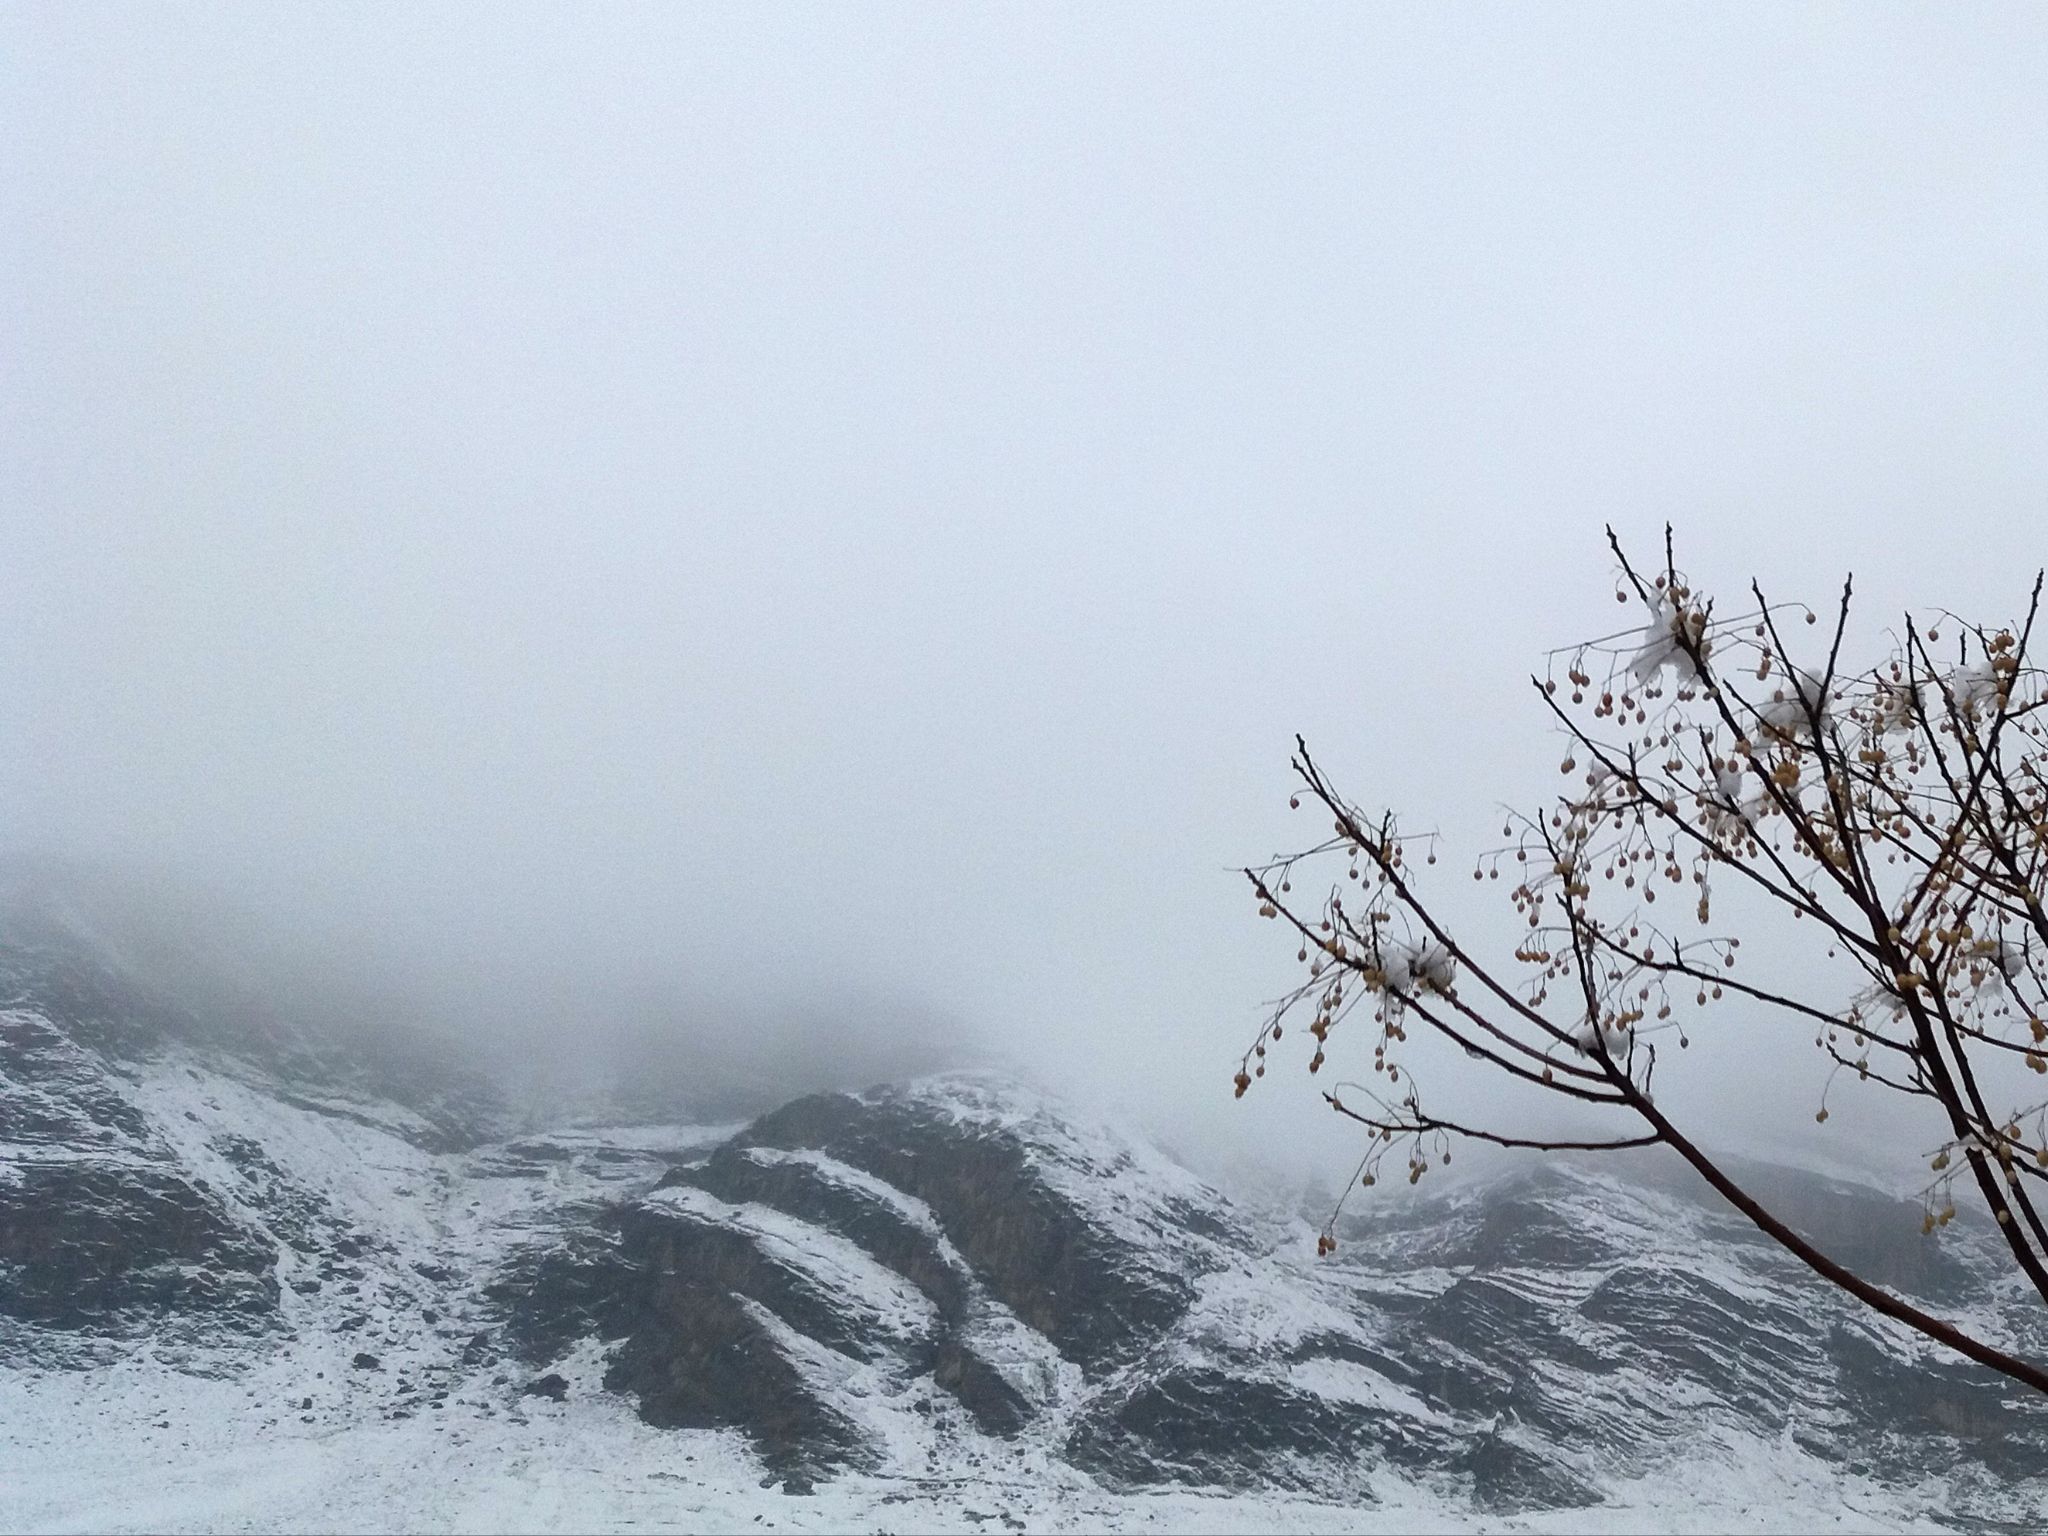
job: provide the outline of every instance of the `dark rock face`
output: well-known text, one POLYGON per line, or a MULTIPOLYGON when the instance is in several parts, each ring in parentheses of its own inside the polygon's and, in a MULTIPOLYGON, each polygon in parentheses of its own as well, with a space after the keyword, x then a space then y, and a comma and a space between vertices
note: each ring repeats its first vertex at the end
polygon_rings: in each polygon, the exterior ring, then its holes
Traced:
POLYGON ((918 1287, 946 1317, 957 1319, 965 1310, 969 1288, 962 1269, 941 1252, 938 1237, 907 1219, 900 1210, 868 1190, 826 1179, 814 1165, 801 1162, 761 1162, 747 1154, 747 1142, 737 1141, 716 1148, 705 1162, 667 1174, 658 1188, 688 1183, 736 1206, 750 1202, 772 1207, 846 1237, 918 1287))
POLYGON ((628 1336, 606 1376, 607 1389, 636 1394, 644 1419, 661 1427, 744 1427, 754 1440, 766 1464, 779 1472, 859 1466, 874 1460, 856 1426, 814 1392, 759 1317, 734 1295, 671 1276, 655 1279, 645 1304, 650 1325, 628 1336))
POLYGON ((1031 1408, 1023 1395, 1003 1374, 953 1333, 947 1333, 934 1346, 930 1360, 933 1383, 959 1401, 985 1433, 1010 1437, 1027 1427, 1031 1408))
MULTIPOLYGON (((976 1277, 959 1256, 946 1250, 943 1232, 921 1226, 871 1189, 831 1179, 814 1164, 801 1161, 762 1161, 738 1140, 717 1148, 705 1162, 671 1173, 659 1187, 690 1186, 735 1205, 753 1203, 781 1211, 844 1238, 918 1289, 936 1313, 930 1336, 905 1353, 904 1367, 913 1374, 928 1371, 937 1385, 960 1401, 985 1432, 1004 1436, 1021 1428, 1027 1416, 1021 1395, 961 1337, 975 1298, 976 1277)), ((692 1262, 691 1251, 701 1252, 709 1234, 689 1220, 651 1221, 644 1216, 631 1227, 639 1254, 656 1272, 692 1275, 704 1283, 751 1297, 818 1340, 855 1357, 872 1358, 872 1352, 835 1312, 833 1298, 796 1288, 779 1266, 740 1260, 730 1248, 711 1240, 718 1257, 692 1262)))
POLYGON ((56 949, 0 949, 0 985, 13 988, 0 1012, 0 1138, 15 1148, 7 1178, 0 1178, 0 1321, 119 1337, 143 1333, 195 1312, 229 1318, 238 1329, 263 1328, 278 1309, 274 1248, 186 1175, 125 1093, 114 1061, 75 1036, 135 1048, 155 1013, 104 974, 56 949))
MULTIPOLYGON (((536 1363, 553 1360, 583 1337, 615 1338, 627 1331, 636 1306, 630 1288, 619 1282, 633 1267, 620 1253, 617 1213, 606 1213, 601 1221, 550 1244, 522 1246, 508 1258, 483 1293, 503 1313, 505 1341, 519 1358, 536 1363)), ((490 1329, 473 1334, 465 1352, 477 1359, 489 1358, 495 1344, 490 1329)))
POLYGON ((116 1169, 101 1165, 54 1163, 20 1169, 18 1182, 0 1185, 0 1313, 41 1326, 118 1333, 143 1332, 182 1311, 209 1311, 265 1321, 279 1306, 274 1251, 235 1223, 203 1192, 159 1168, 116 1169))
POLYGON ((109 1079, 104 1058, 82 1046, 44 1014, 23 1006, 26 997, 16 992, 13 1003, 0 1013, 0 1056, 8 1068, 0 1078, 0 1137, 17 1145, 65 1150, 136 1143, 147 1136, 146 1120, 109 1079))
POLYGON ((1122 1148, 1095 1148, 1006 1122, 1001 1105, 957 1084, 937 1094, 820 1095, 793 1103, 663 1179, 650 1197, 606 1216, 615 1241, 561 1245, 494 1289, 509 1304, 508 1329, 539 1360, 560 1349, 578 1328, 622 1339, 606 1380, 610 1389, 634 1393, 651 1423, 745 1428, 772 1466, 820 1471, 872 1463, 872 1446, 850 1412, 819 1390, 816 1367, 789 1353, 792 1336, 870 1372, 878 1392, 901 1394, 927 1382, 984 1435, 1025 1433, 1061 1357, 1097 1377, 1125 1367, 1185 1315, 1202 1275, 1225 1265, 1245 1237, 1205 1214, 1222 1200, 1200 1187, 1095 1210, 1072 1191, 1115 1180, 1122 1148), (772 1213, 853 1255, 877 1296, 849 1296, 746 1211, 772 1213), (1028 1369, 991 1359, 1004 1330, 1029 1332, 1046 1346, 1028 1369), (1202 1209, 1213 1233, 1188 1239, 1185 1216, 1202 1209))
POLYGON ((1605 1501, 1597 1486, 1559 1465, 1556 1458, 1488 1432, 1453 1452, 1444 1464, 1470 1479, 1474 1504, 1492 1513, 1531 1509, 1586 1508, 1605 1501))
POLYGON ((741 1139, 742 1144, 821 1152, 883 1180, 930 1206, 953 1244, 996 1298, 1087 1370, 1103 1371, 1129 1358, 1136 1343, 1178 1319, 1191 1301, 1198 1271, 1167 1263, 1091 1221, 1045 1179, 1027 1141, 999 1125, 962 1123, 913 1096, 884 1096, 863 1100, 844 1095, 823 1095, 798 1101, 757 1121, 741 1139))
POLYGON ((1296 1490, 1317 1488, 1322 1462, 1376 1460, 1378 1416, 1357 1405, 1336 1404, 1283 1385, 1205 1366, 1138 1380, 1094 1411, 1068 1441, 1068 1455, 1078 1464, 1114 1482, 1133 1486, 1163 1480, 1249 1485, 1264 1483, 1296 1490))
POLYGON ((620 1275, 632 1289, 633 1326, 606 1377, 608 1389, 638 1394, 643 1416, 656 1425, 699 1427, 736 1426, 750 1430, 771 1467, 838 1466, 864 1462, 862 1439, 852 1425, 808 1389, 798 1368, 778 1345, 764 1312, 853 1359, 874 1360, 887 1346, 870 1340, 852 1313, 835 1306, 835 1298, 740 1234, 684 1215, 642 1210, 628 1216, 623 1247, 631 1266, 620 1275))

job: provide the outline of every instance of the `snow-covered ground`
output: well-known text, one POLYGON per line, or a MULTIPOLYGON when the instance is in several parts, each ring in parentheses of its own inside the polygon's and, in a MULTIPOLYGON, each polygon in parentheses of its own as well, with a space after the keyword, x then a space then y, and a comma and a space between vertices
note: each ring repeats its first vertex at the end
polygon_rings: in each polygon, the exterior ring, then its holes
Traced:
POLYGON ((0 1528, 9 1531, 848 1531, 907 1532, 1280 1530, 1310 1532, 1938 1531, 1945 1489, 1931 1485, 1904 1508, 1898 1496, 1823 1466, 1790 1445, 1732 1440, 1651 1481, 1621 1484, 1603 1507, 1491 1518, 1390 1481, 1376 1506, 1176 1490, 1118 1495, 1056 1465, 912 1479, 843 1476, 804 1496, 763 1487, 764 1472, 736 1433, 658 1430, 641 1423, 628 1403, 595 1390, 601 1367, 593 1355, 571 1364, 569 1400, 452 1397, 444 1409, 396 1421, 345 1418, 305 1425, 286 1406, 310 1372, 287 1352, 232 1378, 199 1378, 141 1359, 93 1372, 0 1373, 0 1528))

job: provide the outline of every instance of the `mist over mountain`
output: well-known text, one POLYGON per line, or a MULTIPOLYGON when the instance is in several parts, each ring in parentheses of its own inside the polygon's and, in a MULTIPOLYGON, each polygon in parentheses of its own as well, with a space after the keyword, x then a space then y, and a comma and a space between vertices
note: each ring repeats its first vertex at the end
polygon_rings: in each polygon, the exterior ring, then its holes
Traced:
POLYGON ((147 878, 132 871, 46 855, 0 861, 0 920, 11 934, 55 933, 91 945, 99 960, 117 965, 149 993, 210 1030, 246 1040, 320 1041, 349 1050, 395 1079, 426 1061, 487 1081, 512 1112, 559 1120, 585 1099, 645 1115, 715 1120, 764 1111, 802 1092, 848 1087, 975 1063, 976 1043, 961 1025, 935 1017, 915 1002, 896 1003, 846 987, 812 996, 772 975, 751 995, 724 993, 662 968, 662 957, 648 956, 644 974, 599 978, 565 952, 496 971, 489 955, 430 954, 420 938, 349 923, 305 900, 288 913, 253 905, 168 871, 147 878))

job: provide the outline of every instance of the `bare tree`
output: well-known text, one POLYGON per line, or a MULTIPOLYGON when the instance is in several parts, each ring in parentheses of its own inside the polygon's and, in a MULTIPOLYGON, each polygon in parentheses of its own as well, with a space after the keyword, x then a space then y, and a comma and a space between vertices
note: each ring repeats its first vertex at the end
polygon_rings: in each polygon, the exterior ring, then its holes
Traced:
POLYGON ((1647 617, 1628 631, 1556 652, 1535 694, 1567 739, 1564 792, 1537 814, 1512 814, 1471 879, 1507 885, 1518 944, 1468 942, 1451 929, 1431 885, 1438 844, 1342 797, 1297 737, 1295 807, 1318 807, 1332 828, 1315 846, 1247 871, 1262 915, 1298 931, 1305 977, 1277 1001, 1235 1075, 1240 1097, 1259 1078, 1288 1025, 1307 1015, 1314 1074, 1338 1035, 1369 1034, 1374 1082, 1334 1084, 1323 1098, 1370 1133, 1352 1189, 1373 1185, 1397 1150, 1413 1183, 1461 1137, 1513 1148, 1589 1151, 1668 1145, 1765 1234, 1859 1301, 2011 1377, 2048 1392, 2048 1367, 2002 1350, 1850 1271, 1781 1221, 1655 1103, 1657 1069, 1720 1004, 1808 1032, 1838 1077, 1929 1104, 1936 1126, 1922 1230, 1948 1224, 1959 1188, 1992 1216, 2019 1270, 2048 1303, 2048 1232, 2036 1203, 2048 1178, 2048 1106, 2026 1090, 2048 1069, 2048 760, 2042 675, 2027 659, 2043 585, 2037 573, 2024 621, 1990 629, 1945 614, 1894 633, 1889 655, 1862 669, 1843 662, 1853 583, 1845 581, 1819 669, 1801 667, 1786 641, 1820 619, 1810 608, 1772 604, 1754 582, 1744 612, 1727 618, 1674 565, 1668 528, 1661 571, 1633 566, 1610 528, 1620 600, 1647 617), (1501 1095, 1460 1119, 1426 1105, 1411 1068, 1449 1047, 1536 1093, 1563 1097, 1615 1122, 1610 1134, 1558 1140, 1499 1122, 1501 1095), (1742 932, 1716 931, 1716 902, 1753 938, 1766 924, 1805 950, 1793 983, 1743 965, 1742 932), (1335 859, 1349 867, 1317 900, 1295 894, 1303 875, 1335 859))

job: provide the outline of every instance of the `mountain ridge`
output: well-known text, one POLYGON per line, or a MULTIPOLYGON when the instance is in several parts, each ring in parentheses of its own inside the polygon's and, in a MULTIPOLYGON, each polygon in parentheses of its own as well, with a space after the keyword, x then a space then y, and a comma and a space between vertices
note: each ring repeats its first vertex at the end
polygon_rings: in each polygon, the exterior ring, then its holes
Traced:
MULTIPOLYGON (((1237 1201, 1139 1137, 998 1073, 957 1073, 801 1098, 741 1123, 522 1126, 482 1084, 451 1072, 392 1071, 284 1027, 246 1037, 168 1002, 79 937, 14 928, 0 950, 0 1395, 38 1418, 170 1459, 234 1461, 189 1406, 211 1381, 246 1393, 227 1421, 321 1457, 334 1445, 387 1442, 398 1466, 488 1443, 498 1468, 544 1464, 549 1432, 635 1449, 635 1519, 688 1521, 691 1512, 807 1493, 838 1512, 913 1509, 958 1528, 968 1485, 1003 1489, 1004 1511, 1045 1524, 1170 1500, 1222 1500, 1311 1526, 1332 1510, 1472 1523, 1597 1521, 1658 1480, 1696 1490, 1767 1461, 1796 1489, 1860 1490, 1898 1516, 1972 1530, 2023 1530, 2044 1502, 2048 1414, 2002 1382, 1813 1287, 1789 1260, 1702 1192, 1655 1169, 1561 1158, 1346 1213, 1332 1258, 1313 1262, 1313 1228, 1296 1213, 1237 1201), (100 1396, 116 1380, 163 1409, 146 1422, 100 1396)), ((2040 1341, 2038 1324, 2000 1292, 1997 1258, 1966 1230, 1923 1241, 1910 1206, 1789 1171, 1763 1171, 1783 1198, 1835 1213, 1895 1282, 1967 1307, 1979 1325, 2040 1341)), ((97 1507, 31 1478, 23 1524, 97 1507)), ((406 1517, 396 1472, 385 1491, 401 1525, 446 1523, 430 1497, 406 1517)), ((34 1431, 13 1430, 20 1465, 45 1468, 34 1431)), ((194 1525, 233 1523, 194 1490, 194 1525)))

